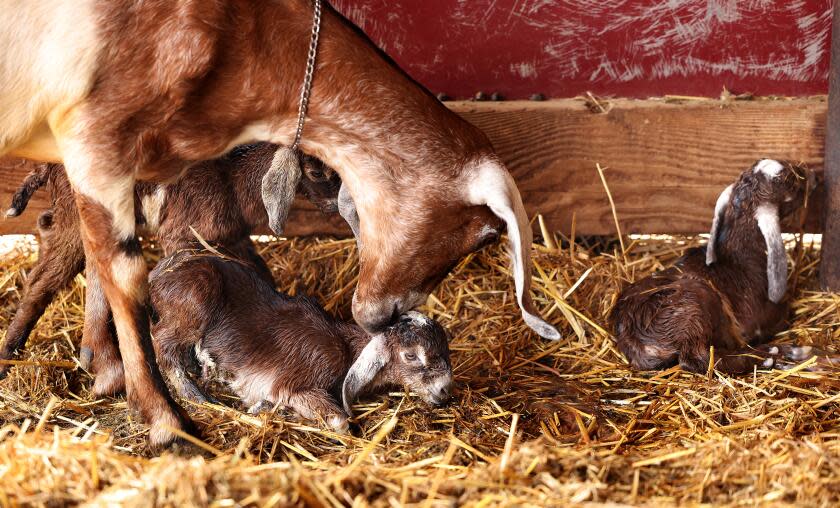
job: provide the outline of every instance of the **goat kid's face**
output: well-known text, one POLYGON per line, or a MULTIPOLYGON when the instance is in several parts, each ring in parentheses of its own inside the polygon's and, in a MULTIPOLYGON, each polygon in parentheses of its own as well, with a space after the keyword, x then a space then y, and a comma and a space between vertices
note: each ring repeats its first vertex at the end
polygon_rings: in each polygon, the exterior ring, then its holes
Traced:
POLYGON ((399 385, 417 394, 430 405, 441 405, 449 399, 452 381, 452 373, 449 355, 448 335, 441 325, 417 312, 409 312, 382 333, 373 336, 348 371, 342 386, 342 397, 347 415, 353 415, 350 406, 361 393, 387 385, 399 385))
POLYGON ((435 321, 417 312, 410 312, 399 319, 399 322, 385 333, 394 337, 390 340, 392 361, 389 365, 393 378, 409 390, 415 392, 429 405, 440 405, 448 401, 450 395, 452 380, 451 362, 449 357, 448 336, 442 326, 435 321))
POLYGON ((796 212, 802 209, 806 200, 806 194, 813 190, 815 183, 813 173, 802 167, 786 161, 780 161, 769 159, 758 160, 749 171, 744 173, 736 184, 733 193, 733 206, 746 206, 753 211, 763 205, 777 207, 780 220, 793 218, 796 212))

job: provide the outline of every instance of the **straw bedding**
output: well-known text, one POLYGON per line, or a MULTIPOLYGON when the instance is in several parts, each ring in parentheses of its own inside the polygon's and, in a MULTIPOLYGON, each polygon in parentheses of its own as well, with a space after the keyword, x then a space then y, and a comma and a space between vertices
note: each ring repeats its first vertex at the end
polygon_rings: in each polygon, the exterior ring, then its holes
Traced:
MULTIPOLYGON (((186 406, 203 431, 202 442, 182 444, 157 456, 145 447, 145 428, 129 413, 123 398, 92 399, 90 376, 76 367, 74 359, 82 328, 84 279, 80 278, 47 310, 18 366, 0 385, 0 505, 124 504, 134 506, 284 506, 293 505, 552 506, 572 502, 658 504, 684 503, 838 505, 840 498, 840 377, 796 371, 759 372, 735 379, 714 372, 696 376, 677 369, 647 374, 629 370, 609 336, 605 319, 621 285, 669 264, 698 238, 666 238, 626 241, 626 254, 615 239, 572 244, 561 237, 535 247, 534 293, 548 320, 561 326, 563 339, 555 343, 540 340, 521 323, 514 300, 504 247, 490 247, 464 260, 430 298, 424 310, 451 330, 456 395, 449 407, 430 409, 409 393, 390 393, 358 403, 355 436, 337 436, 287 413, 253 416, 225 406, 186 406)), ((356 278, 355 246, 351 240, 295 239, 266 242, 261 248, 284 291, 316 295, 330 311, 346 317, 356 278)), ((793 326, 776 340, 812 343, 836 351, 840 343, 839 297, 815 291, 818 248, 809 245, 789 251, 797 263, 793 326)), ((24 277, 36 254, 24 246, 0 267, 0 327, 5 329, 15 307, 24 277)))

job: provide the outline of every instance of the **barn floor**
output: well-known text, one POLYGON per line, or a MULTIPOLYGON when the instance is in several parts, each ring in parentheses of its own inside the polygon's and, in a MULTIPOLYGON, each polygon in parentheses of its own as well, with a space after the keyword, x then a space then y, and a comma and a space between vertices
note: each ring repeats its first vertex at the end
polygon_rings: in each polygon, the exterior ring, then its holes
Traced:
MULTIPOLYGON (((22 364, 0 383, 0 505, 60 505, 90 500, 131 505, 224 506, 244 505, 285 506, 290 504, 395 506, 412 503, 436 506, 563 505, 572 502, 655 504, 672 503, 837 505, 840 501, 840 378, 798 371, 759 372, 746 378, 687 374, 675 369, 647 374, 629 370, 605 330, 607 314, 622 280, 635 280, 673 261, 683 249, 700 241, 692 238, 657 238, 629 243, 625 257, 616 241, 551 248, 535 246, 535 292, 550 321, 561 325, 563 339, 555 344, 540 340, 523 326, 514 305, 504 249, 500 245, 466 259, 429 300, 426 310, 451 329, 457 400, 445 408, 429 409, 409 394, 393 393, 359 403, 355 437, 335 436, 284 414, 252 416, 222 406, 187 407, 204 432, 202 446, 183 445, 156 458, 145 448, 145 429, 130 416, 123 398, 91 399, 91 376, 72 366, 82 327, 83 279, 60 297, 40 323, 22 364)), ((264 244, 264 252, 285 291, 316 294, 329 309, 346 316, 355 280, 355 249, 351 241, 299 239, 264 244)), ((790 256, 797 259, 793 328, 776 340, 810 343, 840 350, 840 297, 814 291, 818 249, 808 245, 798 250, 791 245, 790 256)), ((23 277, 35 256, 30 249, 8 254, 0 271, 0 326, 5 330, 14 309, 23 277)))

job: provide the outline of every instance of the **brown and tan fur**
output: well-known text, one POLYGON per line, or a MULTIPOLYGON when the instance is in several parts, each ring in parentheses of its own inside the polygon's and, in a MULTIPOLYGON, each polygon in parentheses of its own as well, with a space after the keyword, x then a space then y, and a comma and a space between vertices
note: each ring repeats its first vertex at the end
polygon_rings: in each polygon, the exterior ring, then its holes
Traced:
POLYGON ((404 317, 377 337, 372 337, 357 325, 337 321, 309 297, 291 297, 278 292, 251 268, 239 262, 223 259, 208 253, 181 251, 161 261, 150 276, 151 300, 159 318, 153 329, 154 343, 161 368, 179 395, 204 402, 208 398, 191 378, 189 372, 190 358, 195 355, 206 377, 211 373, 226 380, 245 405, 255 410, 263 405, 290 407, 305 418, 323 420, 338 431, 347 431, 347 417, 339 402, 343 391, 353 399, 358 393, 392 385, 399 385, 415 392, 432 405, 448 400, 452 376, 446 332, 439 324, 416 313, 404 317), (374 368, 379 369, 363 385, 344 391, 345 378, 374 368), (367 348, 384 348, 376 352, 377 365, 367 364, 362 352, 367 348))
MULTIPOLYGON (((271 272, 254 249, 249 237, 253 230, 267 225, 267 219, 260 195, 260 181, 270 164, 277 146, 263 143, 236 148, 227 156, 200 164, 177 182, 169 185, 138 183, 135 193, 137 220, 145 231, 156 236, 165 255, 197 244, 192 228, 204 239, 230 256, 250 263, 264 281, 274 284, 271 272)), ((9 359, 24 345, 33 327, 51 301, 86 265, 80 233, 78 213, 64 168, 57 164, 30 164, 33 169, 13 198, 7 216, 18 216, 24 211, 31 196, 42 186, 47 186, 52 206, 39 219, 39 257, 28 276, 21 300, 0 348, 0 358, 9 359)), ((93 391, 98 396, 115 394, 125 388, 123 368, 113 331, 109 307, 104 297, 93 264, 87 266, 87 284, 84 327, 80 356, 83 367, 91 369, 97 376, 93 391)), ((335 212, 339 181, 334 171, 308 156, 304 161, 305 178, 300 180, 300 191, 326 213, 335 212)), ((0 366, 0 377, 8 370, 9 366, 0 366)), ((5 164, 19 164, 13 160, 5 164)))
MULTIPOLYGON (((159 385, 142 305, 147 296, 146 268, 136 246, 133 191, 135 179, 172 180, 199 161, 216 157, 242 142, 265 141, 288 145, 292 138, 313 10, 309 0, 270 2, 247 0, 141 0, 44 0, 40 2, 13 1, 0 20, 0 89, 7 90, 0 107, 0 153, 64 162, 79 205, 82 235, 88 259, 94 264, 113 312, 126 374, 128 400, 152 424, 151 443, 165 443, 174 437, 165 426, 187 427, 168 394, 159 385), (50 62, 62 63, 52 75, 47 61, 36 59, 49 48, 50 62)), ((361 228, 360 276, 352 308, 357 322, 370 332, 382 329, 400 314, 420 304, 447 267, 497 234, 503 217, 516 253, 514 268, 518 302, 527 323, 545 337, 558 338, 558 331, 537 317, 529 292, 531 230, 517 189, 483 133, 447 109, 403 73, 333 9, 325 7, 318 62, 302 149, 338 170, 357 207, 361 228)))
MULTIPOLYGON (((710 365, 710 347, 714 347, 716 368, 729 373, 751 372, 754 366, 771 366, 801 357, 799 349, 781 346, 748 347, 765 342, 784 328, 789 305, 786 300, 772 301, 768 293, 768 245, 756 219, 762 206, 776 210, 776 220, 798 218, 804 203, 809 182, 805 170, 786 162, 763 160, 744 172, 733 186, 724 193, 719 201, 719 223, 708 248, 713 250, 713 263, 707 264, 707 248, 692 248, 671 267, 638 281, 623 290, 611 314, 617 345, 633 367, 640 369, 663 369, 678 364, 686 370, 705 374, 710 365), (772 178, 760 170, 764 163, 778 169, 778 173, 772 178)), ((786 263, 780 229, 776 246, 781 250, 779 262, 786 263)))

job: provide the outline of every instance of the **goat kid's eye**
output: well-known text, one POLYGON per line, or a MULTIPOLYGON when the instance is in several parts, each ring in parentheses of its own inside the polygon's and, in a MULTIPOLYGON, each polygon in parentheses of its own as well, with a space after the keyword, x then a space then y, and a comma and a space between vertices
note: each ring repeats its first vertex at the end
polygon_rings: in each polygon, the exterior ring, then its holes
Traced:
POLYGON ((417 358, 416 354, 412 353, 403 353, 403 357, 406 362, 412 362, 417 360, 417 358))

